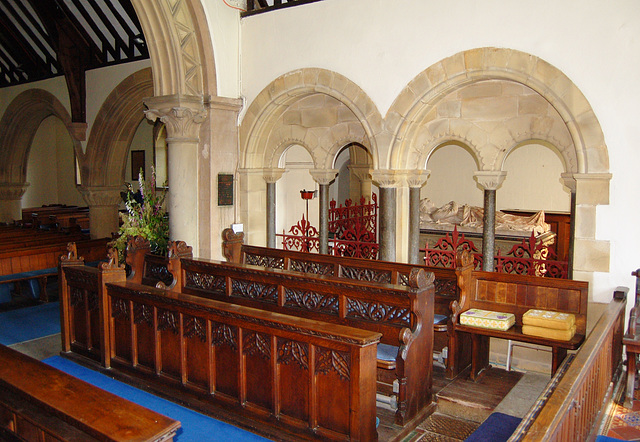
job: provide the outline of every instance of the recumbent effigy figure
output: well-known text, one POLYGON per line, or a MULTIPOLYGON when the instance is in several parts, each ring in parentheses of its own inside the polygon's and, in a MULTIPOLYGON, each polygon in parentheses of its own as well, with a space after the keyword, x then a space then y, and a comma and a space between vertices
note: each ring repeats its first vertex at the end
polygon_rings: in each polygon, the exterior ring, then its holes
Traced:
MULTIPOLYGON (((459 205, 454 200, 440 207, 436 207, 429 198, 425 198, 420 201, 420 229, 427 229, 457 225, 462 228, 477 231, 482 231, 483 227, 484 209, 481 207, 466 205, 459 205)), ((550 226, 544 220, 544 211, 540 211, 530 216, 519 216, 496 211, 495 226, 496 231, 514 232, 526 232, 529 234, 533 231, 535 236, 541 235, 550 231, 550 226)))

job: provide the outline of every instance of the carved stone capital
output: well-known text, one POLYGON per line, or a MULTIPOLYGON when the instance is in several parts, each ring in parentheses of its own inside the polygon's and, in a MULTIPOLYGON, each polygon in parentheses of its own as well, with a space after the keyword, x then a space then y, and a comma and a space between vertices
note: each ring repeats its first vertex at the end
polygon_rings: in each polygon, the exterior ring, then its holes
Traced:
POLYGON ((561 176, 562 181, 564 186, 566 186, 571 192, 572 193, 576 193, 577 183, 573 173, 562 173, 561 176))
POLYGON ((184 141, 197 142, 200 126, 206 119, 208 114, 204 106, 203 97, 199 96, 173 95, 168 96, 164 96, 149 98, 144 103, 147 108, 145 115, 149 120, 154 121, 159 120, 166 125, 167 132, 167 141, 184 141))
POLYGON ((390 170, 372 170, 371 175, 373 180, 377 185, 378 187, 387 188, 395 188, 400 187, 404 180, 403 172, 396 170, 390 170))
POLYGON ((26 191, 30 184, 25 182, 26 183, 0 183, 0 200, 20 200, 26 191))
POLYGON ((286 169, 280 168, 267 168, 263 169, 263 176, 264 180, 268 183, 276 183, 283 175, 286 171, 286 169))
POLYGON ((122 200, 120 193, 122 187, 106 186, 82 186, 78 188, 83 198, 88 205, 92 207, 99 206, 118 206, 122 200))
POLYGON ((497 190, 501 185, 506 177, 507 173, 503 171, 478 171, 474 173, 474 177, 478 183, 480 185, 486 190, 497 190))
POLYGON ((405 170, 406 178, 406 182, 408 187, 413 188, 421 188, 427 181, 430 175, 431 171, 429 170, 405 170))
POLYGON ((318 184, 323 185, 329 185, 335 178, 339 171, 336 169, 312 169, 308 171, 312 177, 318 184))
POLYGON ((366 165, 349 165, 348 168, 352 174, 356 176, 361 182, 371 181, 372 179, 370 166, 366 165))

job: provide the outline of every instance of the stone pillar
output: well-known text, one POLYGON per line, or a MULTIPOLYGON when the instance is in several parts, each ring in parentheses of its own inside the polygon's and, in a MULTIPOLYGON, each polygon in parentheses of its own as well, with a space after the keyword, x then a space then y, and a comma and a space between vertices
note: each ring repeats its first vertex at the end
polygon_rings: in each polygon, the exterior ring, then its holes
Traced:
POLYGON ((396 189, 399 185, 399 181, 395 171, 389 170, 375 170, 371 172, 373 180, 377 183, 380 193, 379 246, 380 250, 379 255, 379 259, 385 261, 396 261, 396 189))
POLYGON ((359 187, 357 196, 353 191, 353 186, 351 186, 350 198, 354 201, 359 201, 360 197, 364 196, 369 199, 371 198, 372 190, 372 182, 371 171, 370 166, 366 165, 349 165, 348 168, 352 176, 355 176, 359 181, 359 187))
POLYGON ((13 221, 22 219, 21 204, 21 199, 30 184, 25 182, 17 184, 11 183, 0 183, 0 222, 12 223, 13 221))
POLYGON ((575 179, 572 174, 562 174, 562 179, 563 183, 570 191, 570 238, 569 243, 568 266, 568 272, 567 274, 569 279, 573 279, 573 259, 576 229, 576 188, 577 184, 575 179))
POLYGON ((329 185, 335 178, 338 172, 336 169, 313 169, 309 171, 313 178, 319 185, 319 253, 324 254, 328 254, 329 230, 328 224, 329 202, 329 185))
POLYGON ((430 174, 430 170, 411 170, 407 172, 407 184, 409 188, 409 230, 408 253, 408 262, 412 264, 421 264, 419 255, 420 241, 420 192, 422 187, 427 181, 430 174))
POLYGON ((119 216, 118 211, 122 198, 120 194, 122 187, 108 186, 80 186, 79 190, 84 200, 87 204, 89 208, 90 228, 91 238, 95 239, 100 238, 110 237, 119 230, 119 216))
POLYGON ((506 172, 500 171, 479 171, 474 174, 475 179, 484 189, 483 247, 483 265, 482 269, 485 271, 494 271, 495 243, 495 225, 496 203, 496 190, 502 183, 506 176, 506 172))
POLYGON ((272 169, 263 169, 263 177, 267 184, 266 201, 266 209, 267 217, 266 221, 267 233, 267 247, 272 248, 276 248, 276 183, 287 170, 278 168, 274 168, 272 169))
POLYGON ((198 223, 199 218, 198 195, 198 184, 199 180, 198 171, 198 151, 200 126, 205 120, 207 116, 202 97, 181 95, 152 97, 143 103, 148 108, 145 112, 146 117, 153 121, 158 119, 165 124, 167 132, 168 170, 169 225, 170 231, 170 239, 184 241, 193 247, 194 256, 199 256, 199 246, 198 223))

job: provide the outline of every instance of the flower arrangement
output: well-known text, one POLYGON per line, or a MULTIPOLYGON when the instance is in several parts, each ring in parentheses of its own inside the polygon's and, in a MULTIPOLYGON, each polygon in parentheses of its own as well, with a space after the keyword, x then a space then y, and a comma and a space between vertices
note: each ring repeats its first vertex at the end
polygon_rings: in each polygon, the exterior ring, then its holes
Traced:
POLYGON ((143 237, 149 241, 152 254, 167 255, 167 246, 169 238, 169 226, 168 217, 164 205, 166 194, 165 190, 157 190, 155 169, 153 167, 151 181, 145 181, 142 169, 139 174, 138 184, 139 188, 137 192, 133 192, 131 186, 127 183, 127 192, 121 192, 126 205, 126 213, 119 214, 123 223, 120 227, 118 238, 111 242, 111 246, 117 248, 120 258, 124 260, 127 244, 130 238, 137 236, 143 237))

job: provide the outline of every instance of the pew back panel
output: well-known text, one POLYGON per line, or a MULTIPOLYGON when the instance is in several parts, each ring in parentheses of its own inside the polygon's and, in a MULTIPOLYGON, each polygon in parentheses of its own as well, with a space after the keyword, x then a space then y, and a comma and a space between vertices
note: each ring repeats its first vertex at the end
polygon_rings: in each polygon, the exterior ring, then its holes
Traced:
POLYGON ((153 288, 128 282, 107 284, 110 314, 111 366, 140 374, 155 386, 170 394, 205 402, 234 412, 246 420, 256 420, 271 427, 307 437, 336 440, 376 440, 375 413, 375 351, 381 334, 364 330, 295 317, 153 288))

